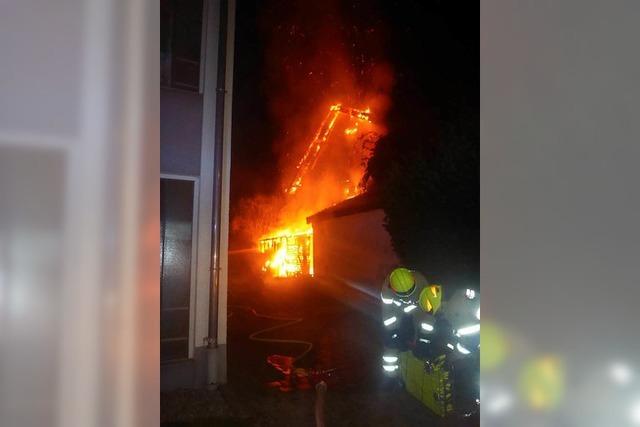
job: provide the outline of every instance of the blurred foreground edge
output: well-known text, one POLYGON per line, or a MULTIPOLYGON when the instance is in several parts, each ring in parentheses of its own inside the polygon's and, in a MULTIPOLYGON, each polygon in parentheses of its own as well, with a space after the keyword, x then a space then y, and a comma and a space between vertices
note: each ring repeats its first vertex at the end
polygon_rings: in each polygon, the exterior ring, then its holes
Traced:
POLYGON ((148 0, 117 2, 101 0, 79 0, 40 2, 27 0, 4 3, 0 12, 2 66, 0 92, 0 323, 0 411, 3 426, 138 426, 159 424, 159 314, 158 268, 159 106, 159 2, 148 0))

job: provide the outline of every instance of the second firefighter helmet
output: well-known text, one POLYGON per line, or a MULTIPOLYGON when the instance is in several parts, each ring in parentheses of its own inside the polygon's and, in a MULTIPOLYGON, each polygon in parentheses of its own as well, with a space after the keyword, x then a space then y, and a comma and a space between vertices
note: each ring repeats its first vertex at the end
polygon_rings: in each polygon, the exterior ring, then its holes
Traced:
POLYGON ((407 297, 413 293, 416 287, 416 281, 414 275, 412 271, 406 268, 401 267, 393 270, 389 277, 389 285, 393 292, 400 297, 407 297))
POLYGON ((442 286, 435 284, 431 284, 423 288, 419 296, 419 305, 425 312, 429 312, 435 314, 439 309, 441 305, 442 301, 442 286))

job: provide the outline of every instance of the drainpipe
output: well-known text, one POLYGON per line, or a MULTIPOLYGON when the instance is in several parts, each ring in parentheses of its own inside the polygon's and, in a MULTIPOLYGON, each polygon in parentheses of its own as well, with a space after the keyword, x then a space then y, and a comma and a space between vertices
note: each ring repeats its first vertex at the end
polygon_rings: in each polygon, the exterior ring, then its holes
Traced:
POLYGON ((212 265, 210 278, 209 323, 208 321, 209 336, 207 341, 208 355, 208 384, 217 384, 226 382, 226 363, 227 267, 230 163, 231 127, 235 18, 235 0, 222 0, 220 10, 220 18, 217 83, 216 88, 214 167, 213 186, 214 191, 212 223, 212 265))

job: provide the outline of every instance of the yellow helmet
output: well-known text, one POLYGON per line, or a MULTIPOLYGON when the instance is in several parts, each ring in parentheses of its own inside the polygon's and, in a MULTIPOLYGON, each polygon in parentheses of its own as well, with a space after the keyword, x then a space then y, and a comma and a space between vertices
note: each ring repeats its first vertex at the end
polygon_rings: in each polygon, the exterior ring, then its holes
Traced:
POLYGON ((437 312, 441 305, 442 297, 442 289, 440 285, 433 284, 425 287, 421 292, 419 296, 419 304, 422 309, 426 312, 431 312, 434 314, 437 312))
POLYGON ((413 273, 409 270, 405 268, 395 268, 391 273, 389 277, 389 284, 391 288, 394 292, 400 296, 407 296, 411 294, 415 289, 415 279, 413 273))

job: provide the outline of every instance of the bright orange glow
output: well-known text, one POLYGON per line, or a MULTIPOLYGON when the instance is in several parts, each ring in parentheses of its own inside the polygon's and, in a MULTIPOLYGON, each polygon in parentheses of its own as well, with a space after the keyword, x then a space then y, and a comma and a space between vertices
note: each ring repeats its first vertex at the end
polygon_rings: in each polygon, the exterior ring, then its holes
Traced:
POLYGON ((313 275, 313 232, 310 225, 306 229, 302 230, 281 229, 276 231, 271 235, 260 240, 260 252, 269 256, 263 267, 263 271, 269 272, 276 277, 291 277, 301 275, 313 275))
MULTIPOLYGON (((361 110, 344 107, 339 103, 330 106, 328 114, 325 117, 301 159, 296 166, 297 173, 291 184, 284 191, 289 194, 295 194, 302 185, 302 182, 306 174, 312 170, 316 164, 320 152, 323 145, 327 140, 330 134, 333 129, 338 116, 342 113, 358 120, 371 123, 370 116, 370 109, 361 110)), ((351 135, 358 131, 358 122, 356 122, 354 127, 346 130, 344 134, 351 135)))
POLYGON ((363 110, 345 107, 340 103, 335 103, 330 106, 315 133, 295 167, 290 183, 284 190, 284 196, 278 222, 273 229, 259 238, 259 250, 267 258, 261 269, 276 277, 289 277, 301 275, 313 275, 313 228, 306 223, 306 217, 343 200, 357 196, 364 190, 361 182, 364 171, 363 159, 368 154, 364 147, 366 137, 369 144, 375 144, 379 135, 375 126, 371 120, 371 112, 369 108, 363 110), (334 137, 331 133, 337 126, 339 130, 334 137))
POLYGON ((344 135, 352 135, 358 132, 358 122, 356 122, 354 126, 350 128, 345 129, 344 133, 346 134, 344 135))

